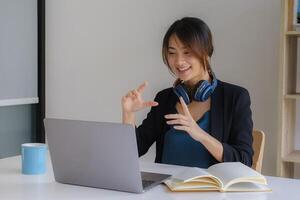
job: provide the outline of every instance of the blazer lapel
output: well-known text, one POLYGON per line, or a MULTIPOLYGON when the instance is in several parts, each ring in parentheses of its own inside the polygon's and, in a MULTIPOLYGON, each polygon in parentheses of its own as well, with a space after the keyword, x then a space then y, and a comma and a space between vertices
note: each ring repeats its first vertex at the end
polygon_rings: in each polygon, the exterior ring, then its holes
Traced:
POLYGON ((216 88, 211 97, 211 130, 210 135, 211 135, 217 139, 217 140, 222 141, 223 137, 223 130, 224 123, 223 125, 224 111, 224 97, 223 84, 222 82, 218 80, 218 84, 216 88))

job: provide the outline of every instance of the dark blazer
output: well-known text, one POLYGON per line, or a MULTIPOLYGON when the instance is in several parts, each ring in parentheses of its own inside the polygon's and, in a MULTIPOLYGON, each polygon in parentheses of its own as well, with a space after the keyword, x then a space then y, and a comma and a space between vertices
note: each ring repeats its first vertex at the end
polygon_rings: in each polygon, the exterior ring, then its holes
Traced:
MULTIPOLYGON (((253 153, 252 142, 253 141, 252 134, 253 127, 252 114, 250 107, 250 97, 248 91, 244 88, 218 80, 218 84, 211 97, 211 125, 209 134, 222 143, 223 147, 223 162, 233 162, 238 161, 246 165, 251 166, 253 153)), ((170 128, 163 115, 175 112, 175 105, 178 100, 178 98, 173 91, 172 88, 168 88, 159 92, 154 99, 159 103, 159 105, 151 108, 150 112, 147 114, 147 118, 143 120, 142 124, 136 129, 136 134, 139 156, 141 156, 145 154, 153 143, 156 142, 156 155, 155 162, 161 163, 165 134, 170 128)))

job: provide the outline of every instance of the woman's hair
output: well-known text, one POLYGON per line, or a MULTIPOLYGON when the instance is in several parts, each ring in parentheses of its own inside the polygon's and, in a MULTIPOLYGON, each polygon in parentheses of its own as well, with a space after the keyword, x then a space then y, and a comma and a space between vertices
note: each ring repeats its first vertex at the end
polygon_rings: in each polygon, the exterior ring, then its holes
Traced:
POLYGON ((163 40, 162 50, 162 54, 163 60, 171 71, 168 61, 168 53, 169 41, 172 36, 176 36, 185 46, 191 49, 194 54, 199 58, 205 70, 211 71, 211 66, 210 68, 209 62, 207 58, 212 56, 214 48, 213 47, 212 36, 211 32, 209 28, 205 22, 198 18, 190 17, 185 17, 181 19, 174 22, 170 27, 166 33, 163 40))

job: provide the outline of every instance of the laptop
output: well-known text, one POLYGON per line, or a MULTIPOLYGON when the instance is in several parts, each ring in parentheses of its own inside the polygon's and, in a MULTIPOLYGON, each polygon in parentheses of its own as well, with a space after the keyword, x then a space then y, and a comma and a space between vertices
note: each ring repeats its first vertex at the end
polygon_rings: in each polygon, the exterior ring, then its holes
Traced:
POLYGON ((61 183, 100 188, 116 190, 137 193, 141 193, 152 187, 161 183, 171 175, 166 174, 161 174, 146 172, 140 172, 138 153, 135 131, 134 127, 130 125, 118 123, 84 121, 60 119, 52 119, 48 118, 44 120, 46 135, 50 153, 54 174, 56 181, 61 183))

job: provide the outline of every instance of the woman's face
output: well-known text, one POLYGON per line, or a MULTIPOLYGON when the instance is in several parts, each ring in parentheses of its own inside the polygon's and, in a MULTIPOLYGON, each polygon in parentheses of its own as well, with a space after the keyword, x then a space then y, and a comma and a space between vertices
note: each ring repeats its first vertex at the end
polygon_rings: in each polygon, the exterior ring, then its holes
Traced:
POLYGON ((196 84, 199 80, 201 80, 209 78, 209 76, 207 72, 202 65, 199 58, 195 55, 191 49, 183 45, 181 41, 179 40, 177 36, 174 35, 170 37, 169 42, 167 59, 171 69, 174 74, 181 80, 187 83, 192 85, 196 84))

